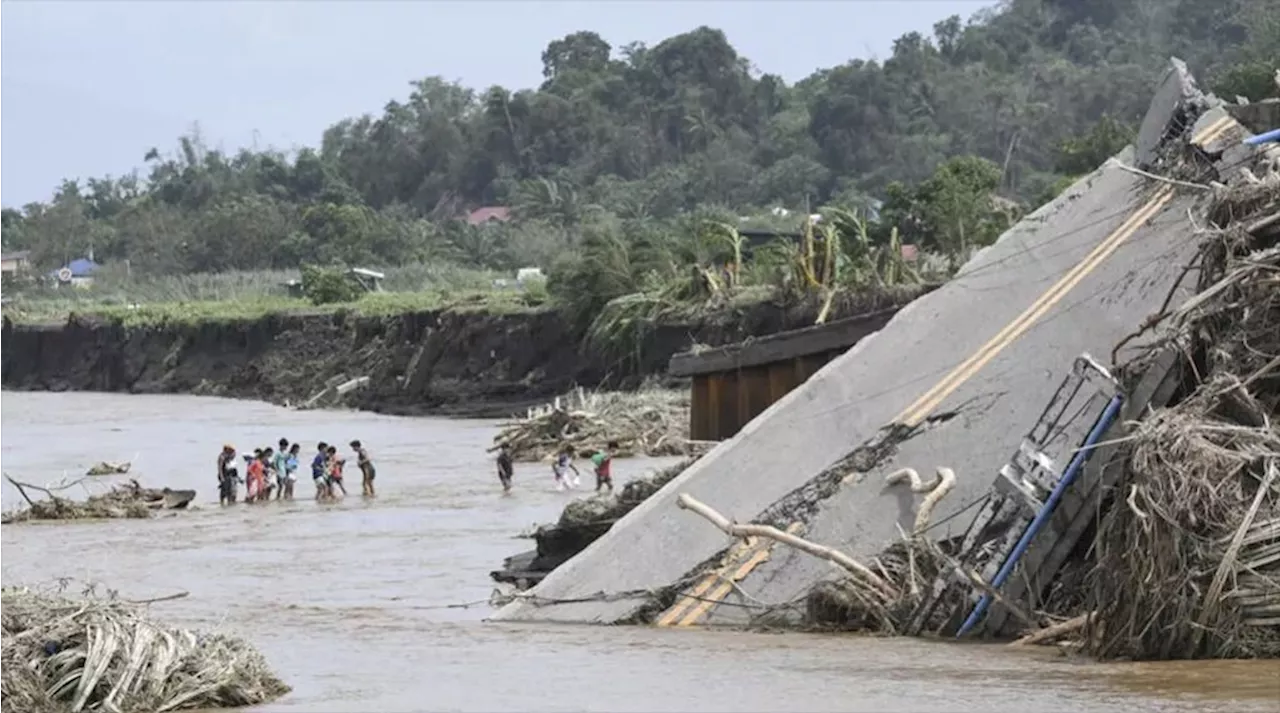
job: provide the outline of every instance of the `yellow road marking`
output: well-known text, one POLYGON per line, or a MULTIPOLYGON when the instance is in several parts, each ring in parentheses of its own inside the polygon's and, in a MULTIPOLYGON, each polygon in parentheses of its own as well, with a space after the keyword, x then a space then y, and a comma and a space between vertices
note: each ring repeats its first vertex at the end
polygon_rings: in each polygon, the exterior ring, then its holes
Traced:
POLYGON ((1219 134, 1225 131, 1233 121, 1230 114, 1220 118, 1200 131, 1192 137, 1192 143, 1202 143, 1215 140, 1219 134))
MULTIPOLYGON (((727 580, 723 578, 724 569, 711 579, 720 581, 720 585, 711 594, 696 601, 696 605, 679 621, 678 626, 685 627, 694 623, 711 608, 721 602, 733 588, 733 583, 737 582, 744 578, 760 564, 769 558, 772 550, 776 545, 775 541, 770 540, 767 544, 762 546, 735 571, 732 577, 727 580)), ((794 522, 785 530, 791 534, 797 534, 802 528, 802 523, 794 522)))
POLYGON ((934 408, 1017 338, 1119 247, 1121 243, 1131 235, 1172 197, 1173 189, 1166 185, 1157 190, 1155 196, 1136 212, 1021 314, 896 417, 892 421, 911 427, 922 421, 934 408))
POLYGON ((719 574, 725 571, 744 556, 756 543, 756 538, 746 538, 735 545, 726 556, 722 566, 715 572, 705 576, 692 591, 682 596, 678 603, 670 608, 655 622, 657 626, 662 627, 669 626, 687 610, 699 601, 699 598, 719 580, 719 574))
POLYGON ((1223 117, 1206 127, 1197 135, 1193 136, 1192 143, 1199 145, 1207 144, 1215 140, 1236 124, 1234 118, 1228 115, 1223 117))

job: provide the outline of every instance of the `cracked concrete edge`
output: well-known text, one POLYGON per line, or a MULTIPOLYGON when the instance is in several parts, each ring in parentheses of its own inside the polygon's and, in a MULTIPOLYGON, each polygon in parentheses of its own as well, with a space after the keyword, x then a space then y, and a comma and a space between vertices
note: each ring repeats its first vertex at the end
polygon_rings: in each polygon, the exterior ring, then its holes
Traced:
MULTIPOLYGON (((770 525, 783 530, 795 523, 807 525, 819 511, 821 504, 835 495, 851 474, 866 473, 891 458, 896 453, 898 445, 926 430, 937 422, 947 420, 955 414, 942 414, 930 418, 919 426, 912 428, 895 424, 882 428, 871 438, 774 503, 747 522, 770 525)), ((679 593, 721 566, 730 549, 727 547, 689 571, 679 582, 664 590, 668 597, 654 597, 652 601, 632 614, 624 623, 651 623, 653 619, 675 603, 679 593)))
POLYGON ((1156 164, 1160 157, 1159 150, 1166 141, 1183 133, 1187 122, 1184 116, 1189 108, 1198 107, 1202 109, 1210 104, 1212 97, 1201 92, 1184 61, 1172 56, 1145 115, 1134 142, 1136 166, 1146 169, 1156 164))

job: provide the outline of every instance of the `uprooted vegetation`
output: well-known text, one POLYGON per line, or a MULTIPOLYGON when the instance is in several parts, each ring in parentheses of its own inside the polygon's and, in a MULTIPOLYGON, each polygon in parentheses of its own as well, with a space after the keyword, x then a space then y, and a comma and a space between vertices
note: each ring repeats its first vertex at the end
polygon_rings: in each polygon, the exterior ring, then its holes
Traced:
POLYGON ((157 711, 244 707, 276 699, 291 690, 270 669, 264 657, 246 641, 222 633, 204 633, 166 626, 152 621, 145 606, 111 597, 90 596, 75 598, 23 588, 6 588, 0 596, 3 606, 0 653, 3 713, 57 713, 87 711, 118 711, 122 713, 151 713, 157 711))
POLYGON ((683 235, 634 243, 597 236, 585 241, 579 258, 551 277, 554 295, 572 322, 586 329, 585 345, 602 354, 623 362, 642 359, 647 337, 661 325, 693 323, 733 314, 750 305, 770 301, 799 316, 804 326, 893 306, 901 306, 926 290, 926 283, 944 280, 949 270, 930 255, 908 260, 896 230, 883 239, 872 235, 869 221, 858 212, 828 207, 820 224, 805 218, 797 235, 782 235, 763 244, 755 244, 729 223, 701 219, 683 235))
POLYGON ((43 487, 17 481, 6 475, 7 480, 14 486, 27 503, 26 507, 4 513, 0 520, 4 524, 37 520, 59 520, 148 518, 158 510, 185 509, 195 497, 195 490, 181 490, 145 488, 135 479, 113 486, 106 492, 89 495, 85 500, 75 500, 56 494, 83 483, 84 478, 63 486, 43 487), (45 497, 41 499, 30 498, 29 489, 41 492, 45 497))
POLYGON ((1229 189, 1219 189, 1208 212, 1210 230, 1200 252, 1198 294, 1168 316, 1157 348, 1173 347, 1182 353, 1185 397, 1143 419, 1124 445, 1127 466, 1115 488, 1115 502, 1102 520, 1095 541, 1097 560, 1086 579, 1091 609, 1098 613, 1087 647, 1098 656, 1146 659, 1260 657, 1280 657, 1280 428, 1275 420, 1280 413, 1280 174, 1272 173, 1260 180, 1245 180, 1229 189))
POLYGON ((543 406, 529 409, 525 416, 504 424, 491 450, 507 445, 514 459, 531 461, 553 456, 567 445, 575 454, 603 449, 610 441, 618 442, 619 456, 639 454, 654 456, 680 455, 689 452, 689 419, 690 397, 688 391, 646 386, 635 391, 623 392, 587 391, 580 388, 543 406))

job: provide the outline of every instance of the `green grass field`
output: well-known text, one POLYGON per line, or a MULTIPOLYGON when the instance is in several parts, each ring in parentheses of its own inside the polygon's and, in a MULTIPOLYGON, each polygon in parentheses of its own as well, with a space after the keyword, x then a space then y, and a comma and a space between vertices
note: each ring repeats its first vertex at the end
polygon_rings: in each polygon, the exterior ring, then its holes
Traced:
POLYGON ((346 310, 362 315, 379 316, 418 311, 446 309, 500 313, 509 313, 534 309, 546 299, 545 287, 536 283, 527 289, 512 285, 496 287, 494 281, 502 277, 513 283, 509 275, 461 268, 413 265, 385 270, 384 292, 366 294, 356 301, 315 306, 303 298, 290 296, 284 283, 299 278, 297 272, 279 271, 245 272, 138 278, 106 270, 96 275, 93 286, 86 288, 63 287, 58 289, 5 290, 3 313, 16 323, 61 323, 73 314, 88 315, 132 326, 155 326, 204 322, 253 320, 270 314, 333 312, 346 310))

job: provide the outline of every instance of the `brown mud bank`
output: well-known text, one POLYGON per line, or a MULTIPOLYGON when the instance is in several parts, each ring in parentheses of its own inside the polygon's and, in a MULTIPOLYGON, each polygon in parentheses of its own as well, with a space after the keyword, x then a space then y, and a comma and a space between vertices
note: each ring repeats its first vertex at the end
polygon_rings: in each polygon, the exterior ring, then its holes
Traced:
MULTIPOLYGON (((362 388, 346 395, 344 403, 355 408, 405 415, 426 414, 497 417, 543 402, 574 387, 631 388, 645 376, 663 373, 671 356, 696 344, 717 346, 812 324, 820 306, 813 301, 768 300, 748 305, 707 310, 646 329, 640 347, 621 360, 583 343, 582 333, 552 308, 502 313, 455 309, 410 312, 389 316, 365 316, 351 312, 274 314, 255 319, 137 325, 86 315, 72 315, 64 324, 22 324, 3 319, 3 387, 14 390, 179 393, 258 399, 279 404, 302 404, 333 380, 369 378, 362 388)), ((833 318, 905 305, 928 288, 906 288, 872 296, 853 296, 837 305, 833 318)))

